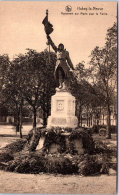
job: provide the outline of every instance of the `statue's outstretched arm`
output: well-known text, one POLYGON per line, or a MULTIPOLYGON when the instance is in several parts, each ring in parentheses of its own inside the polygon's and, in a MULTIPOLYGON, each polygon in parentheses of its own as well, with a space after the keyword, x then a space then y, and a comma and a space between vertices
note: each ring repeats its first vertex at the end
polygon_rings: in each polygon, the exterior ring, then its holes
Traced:
POLYGON ((74 67, 69 55, 69 52, 67 51, 66 59, 67 59, 68 64, 73 71, 74 69, 74 67))
POLYGON ((57 52, 58 49, 54 43, 49 35, 47 35, 48 42, 52 47, 55 52, 57 52))

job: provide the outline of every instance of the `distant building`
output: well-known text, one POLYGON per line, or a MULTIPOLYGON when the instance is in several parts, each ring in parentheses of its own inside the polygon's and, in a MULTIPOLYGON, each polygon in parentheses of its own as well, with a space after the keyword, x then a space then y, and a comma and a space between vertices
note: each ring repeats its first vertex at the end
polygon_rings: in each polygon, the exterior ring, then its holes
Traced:
MULTIPOLYGON (((95 111, 90 109, 87 111, 88 110, 84 109, 81 116, 81 126, 85 127, 89 127, 90 128, 94 126, 95 125, 107 125, 107 113, 106 108, 97 107, 95 111)), ((114 106, 112 106, 111 109, 111 115, 110 119, 111 121, 111 125, 117 126, 117 108, 116 110, 114 106)))

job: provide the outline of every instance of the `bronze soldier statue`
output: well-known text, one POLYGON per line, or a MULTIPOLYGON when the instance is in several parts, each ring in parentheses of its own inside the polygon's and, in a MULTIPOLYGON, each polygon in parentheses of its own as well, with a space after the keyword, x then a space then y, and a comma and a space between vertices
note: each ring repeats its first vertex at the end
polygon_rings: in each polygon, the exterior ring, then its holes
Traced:
POLYGON ((55 51, 57 56, 57 60, 54 74, 56 81, 60 82, 59 83, 59 88, 56 89, 59 90, 67 90, 69 86, 69 83, 70 71, 74 70, 74 68, 70 58, 69 53, 65 48, 64 50, 64 46, 61 42, 58 46, 58 48, 56 47, 51 38, 48 34, 47 36, 48 42, 48 44, 52 46, 53 50, 55 51))

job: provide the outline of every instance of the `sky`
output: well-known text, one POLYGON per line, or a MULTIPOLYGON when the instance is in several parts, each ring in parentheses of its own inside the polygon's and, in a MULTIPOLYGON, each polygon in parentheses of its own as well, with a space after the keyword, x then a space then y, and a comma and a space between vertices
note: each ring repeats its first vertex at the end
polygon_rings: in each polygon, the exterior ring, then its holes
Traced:
POLYGON ((8 54, 11 59, 20 53, 24 54, 27 48, 33 49, 40 52, 46 49, 47 47, 46 43, 47 41, 42 22, 44 18, 46 13, 47 8, 49 12, 49 20, 51 24, 53 24, 54 31, 52 32, 51 37, 55 44, 63 43, 65 47, 69 52, 72 61, 75 67, 79 62, 85 61, 87 65, 90 60, 90 56, 91 52, 96 46, 103 47, 105 43, 106 34, 108 28, 112 27, 114 23, 117 19, 117 2, 86 2, 76 1, 72 2, 68 1, 61 2, 59 1, 55 2, 45 1, 47 2, 33 1, 13 1, 15 2, 10 1, 6 2, 2 1, 0 3, 0 54, 8 54), (66 11, 66 6, 70 5, 72 9, 70 13, 66 11))

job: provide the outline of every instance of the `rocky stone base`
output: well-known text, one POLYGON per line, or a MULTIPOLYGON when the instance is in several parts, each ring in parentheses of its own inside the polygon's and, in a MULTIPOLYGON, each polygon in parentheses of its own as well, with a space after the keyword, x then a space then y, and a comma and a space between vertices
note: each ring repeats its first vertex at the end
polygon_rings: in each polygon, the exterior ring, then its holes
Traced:
MULTIPOLYGON (((76 152, 75 153, 79 154, 83 154, 85 150, 83 147, 82 138, 75 138, 75 139, 71 141, 70 138, 71 133, 62 133, 61 136, 63 137, 65 148, 65 152, 63 149, 63 152, 71 153, 72 150, 76 152)), ((54 142, 51 142, 47 148, 47 153, 55 154, 58 153, 62 153, 62 142, 58 142, 57 144, 54 140, 54 142)), ((45 136, 44 136, 40 138, 39 143, 37 147, 37 150, 44 149, 45 142, 46 140, 45 141, 45 136)))
POLYGON ((41 149, 42 150, 48 154, 49 153, 53 154, 58 153, 63 153, 78 154, 82 154, 86 152, 91 153, 94 149, 94 143, 92 137, 86 131, 79 129, 72 129, 71 133, 65 130, 62 131, 61 129, 57 128, 58 129, 53 128, 51 129, 47 129, 47 130, 41 137, 39 141, 39 143, 36 149, 37 150, 41 149))

